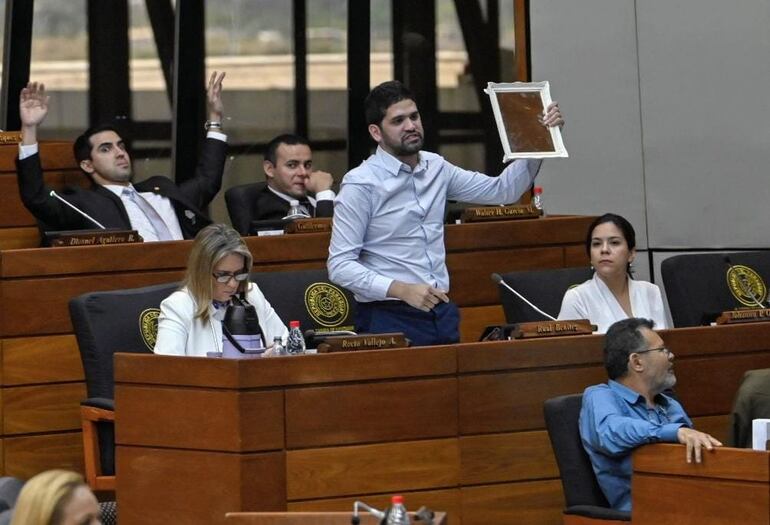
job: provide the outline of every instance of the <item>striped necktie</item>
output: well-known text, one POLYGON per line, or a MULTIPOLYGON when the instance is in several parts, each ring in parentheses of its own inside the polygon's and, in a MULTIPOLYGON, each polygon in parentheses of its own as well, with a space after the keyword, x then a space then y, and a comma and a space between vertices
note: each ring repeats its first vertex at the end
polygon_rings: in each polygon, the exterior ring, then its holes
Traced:
POLYGON ((131 186, 123 189, 123 194, 132 200, 144 214, 154 229, 159 240, 164 241, 174 240, 174 239, 169 229, 155 208, 137 192, 131 186))

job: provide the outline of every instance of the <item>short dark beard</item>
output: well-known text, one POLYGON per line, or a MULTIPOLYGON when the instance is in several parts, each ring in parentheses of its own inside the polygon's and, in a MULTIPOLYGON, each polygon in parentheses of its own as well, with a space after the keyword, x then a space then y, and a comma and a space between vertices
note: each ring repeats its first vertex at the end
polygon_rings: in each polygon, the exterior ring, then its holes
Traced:
POLYGON ((424 144, 424 140, 422 136, 423 135, 419 135, 419 141, 413 143, 407 144, 402 141, 397 151, 399 156, 405 156, 414 154, 419 152, 422 148, 424 144))

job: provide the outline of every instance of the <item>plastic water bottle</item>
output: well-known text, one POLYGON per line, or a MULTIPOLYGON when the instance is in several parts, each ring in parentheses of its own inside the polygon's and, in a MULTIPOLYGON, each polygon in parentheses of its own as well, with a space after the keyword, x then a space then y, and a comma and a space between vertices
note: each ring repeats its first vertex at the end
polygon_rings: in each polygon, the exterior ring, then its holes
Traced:
POLYGON ((410 525, 410 521, 408 513, 403 503, 403 496, 399 495, 394 495, 391 499, 391 506, 388 512, 386 523, 388 525, 410 525))
POLYGON ((274 338, 273 347, 271 355, 276 356, 283 356, 287 355, 286 349, 282 341, 282 336, 275 336, 274 338))
POLYGON ((542 187, 536 186, 533 190, 532 205, 538 210, 539 210, 541 215, 545 215, 542 192, 542 187))
POLYGON ((287 340, 286 347, 287 353, 291 355, 304 354, 306 349, 305 340, 300 328, 300 321, 290 321, 290 329, 287 340))
POLYGON ((298 200, 290 200, 289 205, 290 203, 290 209, 288 213, 283 219, 288 219, 309 218, 310 216, 301 208, 298 200))

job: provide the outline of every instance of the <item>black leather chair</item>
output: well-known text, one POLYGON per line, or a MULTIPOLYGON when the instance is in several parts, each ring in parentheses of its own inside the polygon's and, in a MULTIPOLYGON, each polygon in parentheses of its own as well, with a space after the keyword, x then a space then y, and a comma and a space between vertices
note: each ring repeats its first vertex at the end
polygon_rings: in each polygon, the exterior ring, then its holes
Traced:
POLYGON ((572 394, 549 399, 544 404, 544 413, 546 426, 560 473, 566 505, 563 515, 563 525, 574 525, 592 523, 607 525, 630 522, 630 513, 615 510, 610 507, 596 480, 590 460, 583 447, 579 433, 578 421, 582 403, 582 394, 572 394))
POLYGON ((154 346, 160 302, 178 288, 179 283, 169 283, 141 288, 87 293, 72 299, 68 305, 84 368, 88 398, 81 403, 81 421, 83 428, 84 452, 86 480, 93 490, 115 490, 114 443, 114 388, 113 353, 121 352, 150 353, 154 346))
POLYGON ((8 525, 12 519, 13 507, 24 484, 23 480, 13 477, 5 476, 0 478, 0 525, 8 525))
MULTIPOLYGON (((591 278, 592 273, 589 267, 576 267, 547 270, 516 272, 502 274, 504 281, 539 308, 554 317, 558 316, 564 294, 571 287, 579 284, 591 278)), ((507 323, 527 322, 547 320, 547 318, 533 309, 504 286, 499 284, 500 299, 505 313, 507 323)))
POLYGON ((227 209, 234 229, 244 236, 249 235, 251 223, 253 219, 252 209, 258 195, 263 191, 266 186, 266 182, 252 183, 232 187, 225 191, 225 200, 227 209))
MULTIPOLYGON (((667 299, 675 327, 699 326, 713 322, 722 311, 751 306, 751 301, 742 304, 731 291, 727 281, 727 274, 730 264, 747 266, 756 272, 763 279, 766 289, 770 284, 770 251, 756 252, 691 254, 674 256, 662 261, 661 271, 667 299)), ((766 303, 767 297, 760 297, 766 303)))
POLYGON ((251 280, 256 283, 281 319, 287 326, 291 320, 298 320, 303 331, 312 330, 319 332, 345 330, 350 331, 354 330, 355 309, 355 300, 350 292, 329 281, 326 269, 305 270, 278 272, 256 272, 251 274, 251 280))

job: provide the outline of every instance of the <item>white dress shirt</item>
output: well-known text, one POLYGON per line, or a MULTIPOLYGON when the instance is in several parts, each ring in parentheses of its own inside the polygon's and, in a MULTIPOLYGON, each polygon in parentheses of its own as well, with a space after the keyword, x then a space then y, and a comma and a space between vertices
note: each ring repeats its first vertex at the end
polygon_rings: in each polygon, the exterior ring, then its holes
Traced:
MULTIPOLYGON (((598 327, 597 333, 604 334, 613 323, 629 317, 602 279, 595 273, 593 278, 565 292, 558 320, 579 319, 587 319, 598 327)), ((655 322, 655 329, 665 329, 670 327, 665 311, 660 290, 657 285, 644 281, 633 280, 629 278, 628 282, 630 299, 633 317, 651 319, 655 322)))
MULTIPOLYGON (((102 185, 120 198, 128 215, 132 228, 136 230, 146 242, 159 240, 155 229, 146 215, 132 199, 122 192, 127 186, 119 185, 102 185)), ((144 198, 157 212, 168 228, 174 240, 184 240, 180 225, 171 201, 167 197, 151 192, 135 192, 140 196, 144 198)), ((128 187, 134 188, 130 182, 128 187)))
POLYGON ((445 261, 444 218, 447 199, 483 204, 514 203, 533 182, 541 164, 541 160, 519 159, 509 164, 497 178, 456 167, 437 154, 423 151, 419 152, 419 163, 413 169, 378 146, 376 153, 345 175, 335 202, 334 220, 327 267, 332 281, 354 292, 357 301, 366 302, 385 300, 389 287, 394 280, 410 283, 425 283, 449 292, 449 277, 445 261))

